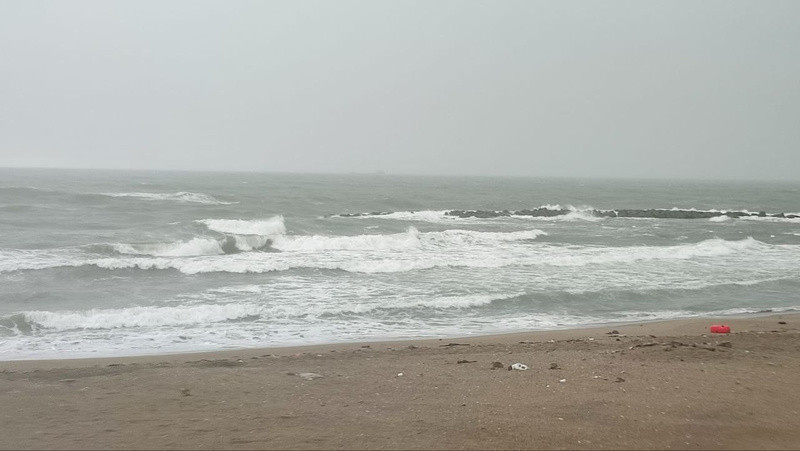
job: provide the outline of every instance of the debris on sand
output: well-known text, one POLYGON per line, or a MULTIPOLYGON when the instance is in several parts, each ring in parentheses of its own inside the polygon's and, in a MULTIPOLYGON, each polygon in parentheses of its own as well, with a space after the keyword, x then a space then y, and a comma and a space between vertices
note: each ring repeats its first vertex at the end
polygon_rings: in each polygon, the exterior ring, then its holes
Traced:
POLYGON ((298 373, 297 376, 309 381, 314 379, 323 378, 324 376, 320 374, 311 372, 305 372, 303 373, 298 373))
POLYGON ((528 366, 522 363, 517 362, 509 366, 508 368, 509 372, 511 370, 525 371, 528 370, 528 366))

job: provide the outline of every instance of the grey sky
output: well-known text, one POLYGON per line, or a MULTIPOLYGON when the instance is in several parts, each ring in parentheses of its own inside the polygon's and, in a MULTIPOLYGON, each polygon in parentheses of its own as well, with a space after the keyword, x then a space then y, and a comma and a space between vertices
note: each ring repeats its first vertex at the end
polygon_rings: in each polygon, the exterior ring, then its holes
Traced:
POLYGON ((547 1, 398 1, 240 2, 230 1, 1 1, 0 6, 0 166, 21 166, 336 172, 384 170, 393 173, 517 175, 800 179, 800 1, 547 1))

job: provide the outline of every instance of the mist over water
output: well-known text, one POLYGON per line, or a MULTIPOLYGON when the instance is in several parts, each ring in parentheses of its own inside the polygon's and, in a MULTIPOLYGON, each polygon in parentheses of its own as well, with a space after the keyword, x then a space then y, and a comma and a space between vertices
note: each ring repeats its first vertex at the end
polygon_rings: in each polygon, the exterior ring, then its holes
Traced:
POLYGON ((123 355, 383 339, 435 337, 566 327, 607 322, 800 309, 800 183, 767 183, 339 175, 85 171, 0 169, 0 359, 123 355))

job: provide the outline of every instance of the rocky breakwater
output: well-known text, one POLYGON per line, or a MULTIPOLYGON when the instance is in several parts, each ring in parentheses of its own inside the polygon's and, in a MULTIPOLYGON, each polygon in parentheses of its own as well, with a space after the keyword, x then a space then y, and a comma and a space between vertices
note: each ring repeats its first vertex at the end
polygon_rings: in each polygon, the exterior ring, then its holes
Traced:
POLYGON ((633 209, 607 210, 589 209, 585 210, 541 208, 512 211, 506 210, 493 211, 489 210, 453 210, 445 212, 445 215, 462 218, 490 218, 516 216, 543 217, 558 217, 578 212, 582 214, 596 217, 643 218, 668 219, 707 219, 715 217, 726 216, 731 218, 754 217, 766 217, 792 219, 800 218, 799 214, 788 214, 782 213, 772 214, 764 212, 732 211, 665 209, 633 209))

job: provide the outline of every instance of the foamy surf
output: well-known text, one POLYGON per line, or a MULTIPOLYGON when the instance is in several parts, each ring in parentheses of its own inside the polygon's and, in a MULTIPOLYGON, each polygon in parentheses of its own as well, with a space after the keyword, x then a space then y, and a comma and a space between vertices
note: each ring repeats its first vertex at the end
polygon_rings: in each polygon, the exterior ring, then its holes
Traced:
POLYGON ((578 326, 590 322, 607 322, 786 308, 800 304, 800 244, 795 214, 798 209, 796 186, 737 184, 651 184, 640 182, 489 180, 386 177, 224 174, 49 172, 3 171, 0 191, 0 359, 150 353, 361 340, 434 337, 578 326), (332 217, 326 213, 369 211, 332 217))
POLYGON ((108 270, 134 269, 147 270, 177 270, 185 274, 220 272, 239 273, 263 273, 305 268, 340 270, 356 273, 398 273, 447 267, 482 268, 553 266, 561 267, 596 265, 629 265, 651 261, 694 261, 714 264, 715 259, 731 259, 735 261, 768 264, 770 259, 780 262, 800 258, 800 245, 772 245, 750 238, 732 241, 715 238, 699 242, 667 246, 600 247, 594 246, 565 246, 537 242, 536 238, 545 234, 538 230, 501 233, 457 230, 422 233, 411 227, 407 232, 399 234, 344 237, 304 236, 277 236, 272 244, 277 252, 255 252, 223 253, 219 240, 199 239, 165 245, 145 246, 116 245, 116 250, 137 255, 97 258, 75 250, 59 254, 50 252, 28 252, 8 254, 0 266, 0 272, 43 269, 67 266, 94 266, 108 270))
POLYGON ((202 219, 196 221, 207 226, 209 230, 224 234, 269 236, 280 235, 286 233, 286 228, 283 216, 275 216, 267 219, 248 220, 236 219, 202 219))
MULTIPOLYGON (((609 315, 579 315, 560 313, 532 313, 496 318, 492 321, 479 321, 468 317, 439 325, 403 320, 388 323, 378 320, 354 319, 346 323, 346 329, 328 322, 319 324, 311 334, 307 325, 301 321, 288 321, 281 324, 281 332, 272 334, 265 332, 264 323, 257 315, 246 315, 247 308, 228 311, 221 309, 195 309, 191 312, 144 310, 48 313, 42 312, 29 312, 25 318, 49 324, 34 326, 35 334, 57 333, 60 338, 47 344, 35 335, 20 335, 0 343, 0 356, 14 355, 18 359, 75 358, 121 355, 141 355, 261 346, 280 346, 393 339, 462 337, 467 335, 490 334, 532 329, 541 330, 552 330, 593 325, 665 320, 710 315, 717 317, 738 316, 764 312, 756 307, 742 307, 702 313, 686 310, 668 310, 622 311, 609 315), (214 313, 229 314, 234 318, 220 321, 214 313), (81 327, 70 326, 70 321, 76 321, 81 327), (203 324, 216 324, 215 331, 203 324), (202 317, 210 315, 210 323, 202 317), (159 313, 167 315, 165 320, 159 313), (240 321, 250 317, 251 321, 240 321)), ((774 313, 799 311, 800 306, 769 309, 774 313)), ((8 320, 0 317, 0 328, 8 320)))
POLYGON ((218 255, 224 253, 219 241, 215 239, 197 237, 190 240, 171 243, 155 244, 117 244, 113 245, 114 250, 122 254, 145 255, 150 255, 160 257, 183 257, 209 255, 218 255))

